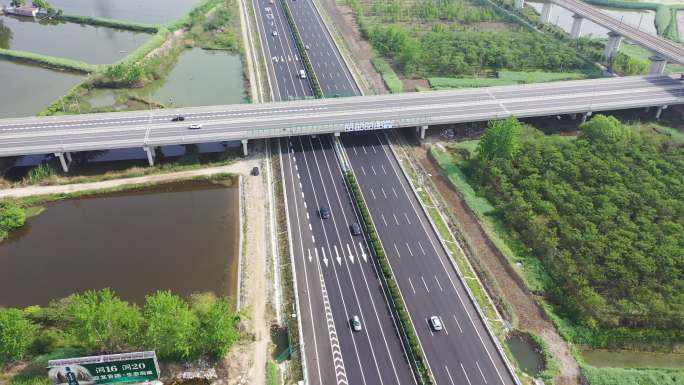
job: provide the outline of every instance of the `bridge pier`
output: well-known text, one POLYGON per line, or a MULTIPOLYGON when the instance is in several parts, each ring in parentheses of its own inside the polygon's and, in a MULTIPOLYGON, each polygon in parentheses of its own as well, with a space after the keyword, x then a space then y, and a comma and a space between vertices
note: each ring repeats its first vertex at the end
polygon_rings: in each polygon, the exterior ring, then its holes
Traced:
POLYGON ((582 16, 576 14, 574 15, 573 16, 573 22, 570 34, 571 39, 579 39, 581 34, 582 26, 584 19, 582 16))
POLYGON ((57 152, 53 154, 60 159, 60 163, 62 168, 65 173, 69 172, 69 168, 68 165, 72 160, 71 154, 69 152, 63 153, 65 152, 57 152))
POLYGON ((428 128, 428 126, 427 125, 423 125, 421 126, 417 126, 416 129, 416 133, 419 134, 420 140, 425 139, 425 135, 428 128))
POLYGON ((605 58, 610 64, 616 56, 619 50, 622 40, 622 36, 618 33, 612 31, 608 33, 609 38, 606 44, 604 54, 605 58))
POLYGON ((654 55, 648 58, 650 59, 650 64, 648 74, 651 75, 658 75, 663 74, 666 64, 667 64, 667 60, 657 55, 654 55))
POLYGON ((575 113, 574 113, 570 114, 571 121, 572 120, 576 120, 577 116, 577 114, 575 113))
POLYGON ((143 148, 147 155, 147 158, 149 166, 154 166, 154 159, 156 155, 155 152, 155 147, 145 146, 143 148))
POLYGON ((541 12, 541 19, 542 23, 546 24, 550 23, 551 19, 551 11, 552 3, 549 1, 545 1, 543 4, 541 12))
POLYGON ((587 118, 591 116, 593 112, 589 111, 582 114, 581 123, 585 123, 587 120, 587 118))
POLYGON ((657 109, 655 117, 657 119, 659 119, 663 110, 666 109, 667 109, 668 106, 666 105, 662 106, 659 106, 657 109))
POLYGON ((247 139, 243 139, 241 140, 243 152, 243 156, 247 156, 248 154, 248 141, 247 139))
POLYGON ((519 10, 523 9, 525 4, 525 0, 514 0, 514 8, 518 10, 519 10))

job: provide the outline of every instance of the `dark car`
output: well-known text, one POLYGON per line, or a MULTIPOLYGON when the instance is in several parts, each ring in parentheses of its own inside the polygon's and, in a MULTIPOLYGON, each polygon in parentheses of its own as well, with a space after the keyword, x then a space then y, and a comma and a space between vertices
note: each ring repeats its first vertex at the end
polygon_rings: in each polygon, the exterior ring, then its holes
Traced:
POLYGON ((184 121, 185 119, 185 117, 181 116, 177 116, 171 119, 173 120, 170 120, 174 122, 179 121, 184 121))
POLYGON ((321 207, 319 210, 319 214, 320 218, 325 219, 329 219, 331 215, 329 209, 325 207, 321 207))
POLYGON ((251 171, 251 175, 256 176, 260 175, 259 174, 259 168, 255 166, 251 171))
POLYGON ((350 230, 352 235, 356 236, 361 235, 361 228, 359 224, 357 223, 352 223, 350 226, 350 230))

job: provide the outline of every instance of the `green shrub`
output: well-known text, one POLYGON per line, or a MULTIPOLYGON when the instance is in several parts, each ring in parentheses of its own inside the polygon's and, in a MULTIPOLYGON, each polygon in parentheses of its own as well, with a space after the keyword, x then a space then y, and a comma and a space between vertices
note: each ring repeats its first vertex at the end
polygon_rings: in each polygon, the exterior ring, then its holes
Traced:
POLYGON ((0 49, 0 57, 13 61, 33 64, 37 64, 56 69, 60 69, 84 73, 94 73, 102 70, 106 66, 91 64, 80 61, 57 57, 38 54, 30 52, 5 49, 0 49))
POLYGON ((401 81, 390 65, 383 59, 379 57, 372 58, 372 63, 375 68, 381 75, 385 84, 391 93, 401 93, 403 90, 403 85, 401 81))
POLYGON ((161 358, 175 358, 186 359, 192 357, 196 351, 199 321, 196 314, 191 311, 188 305, 182 298, 167 291, 159 291, 147 297, 143 308, 144 328, 143 344, 148 349, 155 350, 161 358))
POLYGON ((36 335, 37 326, 29 320, 25 318, 21 311, 17 309, 4 309, 0 308, 0 364, 24 358, 36 335))
POLYGON ((156 33, 158 29, 158 26, 148 24, 119 20, 104 18, 75 15, 64 15, 54 16, 55 19, 82 24, 101 26, 119 29, 151 33, 156 33))
POLYGON ((581 370, 589 385, 684 385, 684 371, 680 370, 656 369, 641 369, 619 368, 600 368, 587 365, 582 365, 581 370))
POLYGON ((26 213, 24 209, 9 201, 0 201, 0 242, 13 230, 22 227, 26 221, 26 213))

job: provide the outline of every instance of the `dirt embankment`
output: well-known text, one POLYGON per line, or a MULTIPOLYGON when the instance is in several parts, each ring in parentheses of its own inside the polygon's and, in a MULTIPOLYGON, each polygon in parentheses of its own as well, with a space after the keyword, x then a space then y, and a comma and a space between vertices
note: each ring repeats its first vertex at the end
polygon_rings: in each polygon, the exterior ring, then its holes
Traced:
POLYGON ((429 145, 409 147, 415 157, 426 172, 431 175, 431 179, 445 202, 458 222, 464 237, 470 245, 481 267, 485 268, 495 280, 504 301, 509 303, 515 316, 514 327, 524 330, 529 330, 541 336, 549 346, 560 367, 560 373, 555 379, 555 385, 579 385, 581 380, 579 367, 572 355, 568 345, 557 332, 554 326, 545 316, 536 303, 534 296, 513 277, 507 268, 507 263, 489 239, 475 217, 438 167, 428 156, 429 145))

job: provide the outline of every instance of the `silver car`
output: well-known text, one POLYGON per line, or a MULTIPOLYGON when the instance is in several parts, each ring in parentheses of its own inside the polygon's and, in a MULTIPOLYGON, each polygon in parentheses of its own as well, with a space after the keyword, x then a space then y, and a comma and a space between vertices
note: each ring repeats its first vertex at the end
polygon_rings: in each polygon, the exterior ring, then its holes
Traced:
POLYGON ((358 332, 362 331, 362 327, 360 319, 357 315, 354 315, 350 321, 353 331, 358 332))
POLYGON ((431 316, 429 319, 429 323, 431 327, 434 331, 439 331, 443 330, 443 325, 440 317, 436 316, 431 316))

